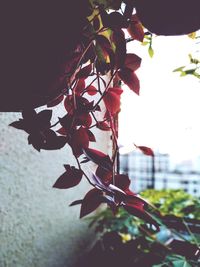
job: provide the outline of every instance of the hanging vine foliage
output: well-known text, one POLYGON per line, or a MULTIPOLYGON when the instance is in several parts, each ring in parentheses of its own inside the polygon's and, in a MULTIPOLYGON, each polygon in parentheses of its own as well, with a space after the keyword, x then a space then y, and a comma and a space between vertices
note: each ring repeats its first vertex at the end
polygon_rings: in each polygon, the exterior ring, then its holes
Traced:
MULTIPOLYGON (((39 112, 28 108, 23 110, 21 119, 12 123, 11 126, 25 131, 28 135, 28 141, 38 152, 42 149, 49 150, 60 149, 67 145, 71 147, 72 153, 77 162, 77 166, 64 165, 65 170, 52 187, 65 189, 77 186, 85 178, 93 188, 85 196, 82 200, 74 201, 71 205, 81 204, 80 218, 85 216, 96 209, 102 203, 106 203, 115 213, 120 206, 130 213, 158 227, 157 223, 145 210, 147 203, 141 198, 129 189, 130 181, 128 176, 116 172, 116 160, 118 151, 116 119, 120 110, 120 97, 123 91, 120 86, 121 82, 127 85, 133 93, 140 94, 140 84, 135 71, 140 67, 141 58, 133 53, 127 53, 126 49, 127 39, 142 42, 145 35, 145 31, 134 10, 134 1, 107 0, 90 0, 86 19, 78 43, 73 51, 68 51, 60 80, 62 90, 47 104, 47 108, 39 112), (103 131, 110 131, 113 142, 113 154, 109 155, 91 148, 91 143, 97 141, 93 131, 95 127, 103 131), (60 105, 64 106, 65 114, 52 124, 52 114, 54 107, 60 105), (97 167, 95 173, 85 174, 83 165, 89 161, 95 163, 97 167), (102 114, 101 119, 97 116, 97 114, 102 114)), ((149 156, 153 156, 152 150, 143 146, 138 146, 139 149, 149 156)))

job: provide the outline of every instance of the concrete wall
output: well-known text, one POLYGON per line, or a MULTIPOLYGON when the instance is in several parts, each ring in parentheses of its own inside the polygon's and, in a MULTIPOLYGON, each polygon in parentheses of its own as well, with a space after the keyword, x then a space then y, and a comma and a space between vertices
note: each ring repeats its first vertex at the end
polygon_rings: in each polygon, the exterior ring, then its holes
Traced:
MULTIPOLYGON (((63 163, 73 163, 70 155, 70 149, 65 148, 58 151, 43 151, 39 153, 27 144, 27 135, 23 132, 7 125, 21 116, 19 114, 9 113, 0 113, 0 267, 74 267, 77 260, 82 254, 91 242, 92 234, 84 220, 79 220, 79 207, 67 207, 72 201, 83 197, 89 186, 82 181, 76 189, 60 190, 51 188, 55 181, 64 170, 63 163)), ((99 135, 98 140, 103 145, 102 150, 108 151, 108 133, 104 133, 104 136, 99 135)))

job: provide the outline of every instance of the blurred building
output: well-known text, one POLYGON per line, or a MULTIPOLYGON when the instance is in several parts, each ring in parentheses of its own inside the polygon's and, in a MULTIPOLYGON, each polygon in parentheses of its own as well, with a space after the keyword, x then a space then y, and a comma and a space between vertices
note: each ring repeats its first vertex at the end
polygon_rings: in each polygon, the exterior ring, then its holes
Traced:
POLYGON ((144 155, 141 151, 134 151, 128 154, 120 154, 120 169, 122 173, 128 174, 132 182, 131 185, 132 191, 139 192, 148 188, 163 189, 169 188, 174 189, 178 189, 182 188, 187 192, 192 194, 198 196, 200 195, 200 170, 199 159, 197 159, 197 162, 189 161, 184 161, 177 165, 173 169, 169 166, 171 166, 171 160, 169 154, 164 154, 157 152, 154 155, 154 157, 144 155))

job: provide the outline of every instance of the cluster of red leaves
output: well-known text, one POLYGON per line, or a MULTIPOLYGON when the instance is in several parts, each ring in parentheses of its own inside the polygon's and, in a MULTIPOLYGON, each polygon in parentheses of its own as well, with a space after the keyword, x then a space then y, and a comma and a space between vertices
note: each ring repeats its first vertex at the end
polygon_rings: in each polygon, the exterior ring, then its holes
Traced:
MULTIPOLYGON (((157 222, 145 211, 145 206, 148 205, 147 202, 132 192, 129 188, 131 182, 128 176, 123 174, 115 174, 114 177, 112 172, 113 168, 113 164, 109 156, 99 151, 92 149, 88 148, 84 149, 84 153, 87 158, 97 164, 96 172, 92 174, 91 180, 94 188, 89 191, 82 200, 75 201, 71 203, 71 206, 81 204, 81 208, 80 217, 83 217, 94 211, 96 209, 103 203, 105 203, 112 209, 113 213, 116 213, 119 207, 124 207, 129 213, 138 217, 142 219, 151 224, 154 224, 157 228, 158 226, 157 222)), ((58 179, 54 185, 54 187, 62 189, 73 187, 80 183, 84 173, 80 170, 65 164, 66 170, 58 179)))
MULTIPOLYGON (((149 223, 157 224, 145 210, 146 202, 129 189, 130 184, 130 180, 127 175, 119 174, 115 172, 115 158, 118 152, 116 131, 114 122, 120 109, 120 96, 123 91, 119 85, 114 82, 112 86, 113 80, 122 81, 134 92, 139 95, 140 84, 135 72, 140 66, 142 60, 135 54, 126 52, 126 42, 125 35, 121 28, 126 25, 129 33, 134 40, 142 41, 144 36, 143 29, 135 14, 128 19, 124 18, 121 14, 114 12, 108 15, 101 5, 98 16, 97 15, 85 25, 82 37, 74 52, 69 55, 64 68, 64 73, 61 78, 65 77, 66 90, 46 105, 50 108, 37 113, 33 110, 24 110, 21 119, 12 123, 11 126, 25 131, 29 134, 28 141, 36 150, 45 149, 59 149, 63 147, 67 144, 71 147, 73 154, 77 160, 78 168, 68 165, 64 165, 65 171, 54 184, 54 188, 65 189, 70 188, 79 184, 84 177, 94 188, 90 190, 82 200, 75 201, 70 205, 81 204, 81 209, 80 218, 95 210, 101 203, 106 203, 115 213, 120 206, 124 207, 128 212, 136 216, 145 220, 149 223), (102 152, 89 148, 91 142, 97 142, 92 130, 93 126, 103 131, 110 131, 114 138, 115 142, 114 146, 115 152, 112 158, 102 152), (65 107, 66 112, 63 117, 60 117, 56 123, 52 124, 52 108, 61 104, 65 107), (81 165, 89 161, 94 162, 97 166, 96 172, 87 177, 81 165), (102 113, 100 104, 103 100, 106 109, 101 120, 97 120, 96 115, 97 111, 102 113), (109 81, 104 80, 104 74, 111 77, 109 81), (85 159, 80 162, 81 157, 85 159)), ((145 154, 153 156, 153 152, 148 148, 141 146, 137 148, 142 150, 145 154)))

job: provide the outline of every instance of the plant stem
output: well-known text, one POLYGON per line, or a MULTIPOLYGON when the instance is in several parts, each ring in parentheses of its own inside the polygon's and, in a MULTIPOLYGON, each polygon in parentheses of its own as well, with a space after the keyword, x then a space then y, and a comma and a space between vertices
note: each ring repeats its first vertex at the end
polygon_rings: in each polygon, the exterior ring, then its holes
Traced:
POLYGON ((183 223, 185 226, 188 232, 197 246, 199 247, 200 245, 197 240, 194 234, 193 234, 185 220, 183 218, 182 222, 183 220, 183 223))
POLYGON ((98 122, 98 121, 95 116, 94 114, 95 113, 91 111, 92 116, 94 119, 97 124, 98 122))
POLYGON ((51 125, 50 128, 52 128, 59 124, 60 122, 58 120, 57 122, 51 125))
POLYGON ((97 77, 98 85, 98 90, 101 95, 102 95, 101 89, 100 86, 100 82, 99 73, 97 73, 97 77))
POLYGON ((79 161, 77 157, 75 156, 74 156, 78 165, 79 171, 80 169, 87 180, 90 185, 94 187, 96 187, 96 185, 91 182, 89 178, 86 174, 82 169, 79 161))

